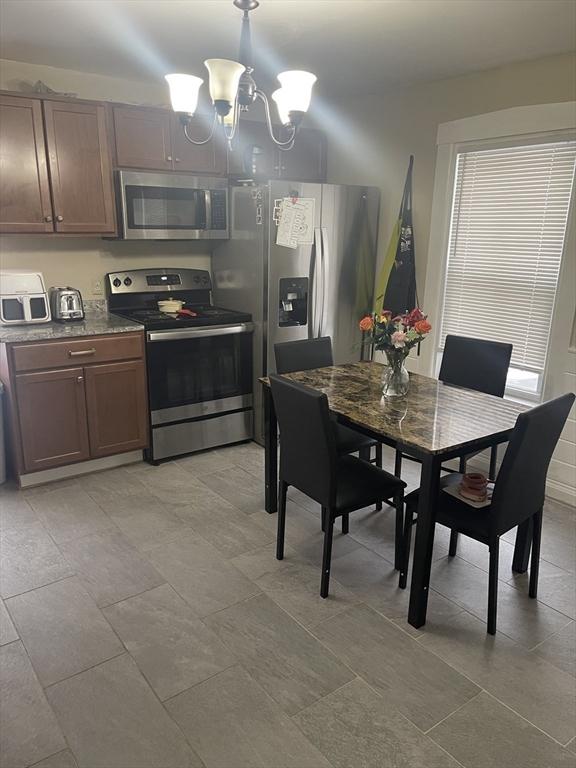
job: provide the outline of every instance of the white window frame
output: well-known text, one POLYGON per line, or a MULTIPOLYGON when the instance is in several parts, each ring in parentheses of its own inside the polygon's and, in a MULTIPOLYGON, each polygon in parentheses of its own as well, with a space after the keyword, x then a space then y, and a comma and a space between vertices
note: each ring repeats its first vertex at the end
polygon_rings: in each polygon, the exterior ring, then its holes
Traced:
MULTIPOLYGON (((438 127, 436 165, 424 300, 423 307, 433 325, 431 335, 422 346, 422 354, 418 362, 412 369, 431 376, 436 376, 436 355, 439 345, 445 278, 447 266, 449 238, 457 159, 458 153, 475 150, 551 141, 576 140, 576 101, 514 108, 486 114, 442 124, 438 127)), ((567 257, 569 238, 567 232, 559 278, 559 287, 572 270, 567 257)), ((543 377, 542 393, 546 394, 548 373, 551 355, 549 353, 543 377)), ((557 293, 551 328, 557 327, 556 319, 559 297, 557 293)), ((508 396, 530 402, 529 396, 508 393, 508 396)))

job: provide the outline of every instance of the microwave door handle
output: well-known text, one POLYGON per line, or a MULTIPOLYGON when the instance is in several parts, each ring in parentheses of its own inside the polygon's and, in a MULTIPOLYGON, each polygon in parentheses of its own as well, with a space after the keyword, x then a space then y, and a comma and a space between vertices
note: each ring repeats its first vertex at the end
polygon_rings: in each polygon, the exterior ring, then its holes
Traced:
POLYGON ((211 190, 204 190, 205 214, 205 229, 208 230, 212 228, 212 223, 211 200, 211 190))

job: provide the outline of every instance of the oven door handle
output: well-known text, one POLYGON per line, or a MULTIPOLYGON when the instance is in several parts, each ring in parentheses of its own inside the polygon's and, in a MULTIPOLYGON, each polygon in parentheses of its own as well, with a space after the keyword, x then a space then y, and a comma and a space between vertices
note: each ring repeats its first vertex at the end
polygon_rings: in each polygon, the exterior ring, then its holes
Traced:
POLYGON ((206 327, 157 331, 149 331, 146 339, 150 342, 158 342, 178 340, 207 338, 217 336, 247 333, 253 332, 254 328, 253 323, 243 323, 235 325, 213 326, 206 327))

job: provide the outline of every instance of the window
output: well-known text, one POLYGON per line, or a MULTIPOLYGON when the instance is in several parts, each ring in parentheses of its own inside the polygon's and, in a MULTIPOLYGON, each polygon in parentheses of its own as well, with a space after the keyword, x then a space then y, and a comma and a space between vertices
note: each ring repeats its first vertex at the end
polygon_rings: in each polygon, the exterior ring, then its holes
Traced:
POLYGON ((566 141, 458 153, 456 167, 440 338, 440 351, 447 333, 513 343, 513 351, 507 389, 511 394, 536 399, 540 398, 555 298, 561 262, 576 159, 576 141, 566 141))

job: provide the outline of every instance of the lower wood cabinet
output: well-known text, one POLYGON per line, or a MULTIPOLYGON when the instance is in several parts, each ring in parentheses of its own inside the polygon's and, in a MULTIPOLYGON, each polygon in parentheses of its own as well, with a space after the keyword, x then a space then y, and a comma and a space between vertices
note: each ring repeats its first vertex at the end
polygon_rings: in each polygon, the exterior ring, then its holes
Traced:
POLYGON ((148 445, 148 408, 143 333, 120 334, 122 335, 79 338, 65 342, 55 341, 5 345, 1 357, 1 374, 6 387, 8 400, 12 463, 16 476, 144 448, 148 445), (84 352, 83 366, 70 367, 71 360, 84 352), (87 349, 78 351, 74 345, 79 344, 87 349), (66 356, 60 348, 63 344, 68 351, 66 356), (120 359, 123 349, 128 359, 120 359))

